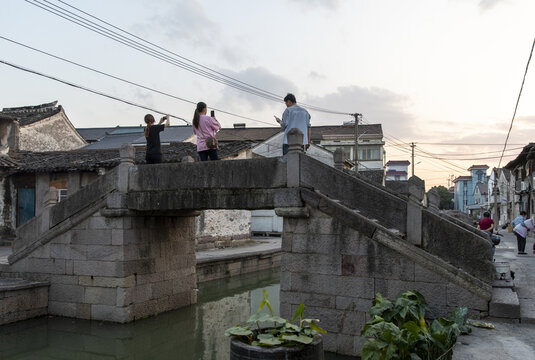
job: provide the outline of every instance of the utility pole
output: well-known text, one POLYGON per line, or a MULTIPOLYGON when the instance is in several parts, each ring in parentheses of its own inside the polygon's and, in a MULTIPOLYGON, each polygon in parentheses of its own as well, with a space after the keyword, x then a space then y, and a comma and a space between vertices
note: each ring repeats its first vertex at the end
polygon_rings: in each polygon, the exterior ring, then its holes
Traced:
POLYGON ((355 119, 355 125, 354 130, 355 130, 354 134, 355 148, 355 153, 354 157, 355 163, 355 167, 354 169, 355 173, 358 173, 358 164, 359 160, 358 149, 358 129, 359 117, 362 115, 358 113, 353 114, 353 115, 355 119))
POLYGON ((412 156, 411 154, 412 162, 411 160, 412 170, 412 176, 414 176, 415 171, 414 154, 414 149, 416 145, 415 145, 413 141, 410 146, 411 146, 412 150, 412 156))
POLYGON ((497 229, 499 221, 498 210, 498 173, 497 169, 493 169, 494 175, 494 184, 493 188, 494 202, 494 214, 493 218, 494 224, 495 229, 497 229))

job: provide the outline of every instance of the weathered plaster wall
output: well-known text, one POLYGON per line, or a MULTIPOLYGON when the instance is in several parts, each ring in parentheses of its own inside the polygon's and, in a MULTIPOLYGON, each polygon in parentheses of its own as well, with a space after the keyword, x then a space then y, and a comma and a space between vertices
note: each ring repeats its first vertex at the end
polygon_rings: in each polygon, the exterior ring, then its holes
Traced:
POLYGON ((343 224, 318 210, 309 207, 310 218, 285 218, 284 231, 282 246, 281 281, 281 314, 285 317, 292 316, 300 303, 305 303, 306 317, 321 319, 321 326, 328 332, 324 337, 325 350, 348 355, 360 355, 364 341, 360 336, 360 332, 366 321, 370 320, 369 311, 375 294, 379 293, 393 299, 401 290, 417 290, 425 296, 430 306, 429 316, 442 316, 458 306, 468 306, 473 312, 488 311, 488 302, 409 259, 343 224))
POLYGON ((62 111, 48 119, 24 126, 20 127, 19 150, 38 151, 61 151, 77 149, 82 147, 87 144, 76 131, 65 115, 62 111))
POLYGON ((8 178, 0 177, 0 209, 1 213, 0 218, 0 244, 10 245, 15 235, 14 229, 16 220, 16 205, 14 202, 16 198, 16 191, 10 177, 8 178))
POLYGON ((217 248, 235 246, 240 244, 250 239, 251 233, 250 227, 251 221, 251 212, 246 210, 204 210, 195 222, 196 230, 196 247, 198 250, 210 248, 217 248))

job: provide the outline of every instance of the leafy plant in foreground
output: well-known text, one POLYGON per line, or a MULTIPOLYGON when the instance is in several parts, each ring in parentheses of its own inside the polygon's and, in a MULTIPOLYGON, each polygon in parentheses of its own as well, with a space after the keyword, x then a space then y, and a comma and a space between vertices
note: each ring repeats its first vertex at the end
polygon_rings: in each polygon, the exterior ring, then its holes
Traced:
POLYGON ((406 291, 399 294, 393 303, 378 293, 373 301, 369 314, 374 318, 364 326, 361 335, 369 338, 365 344, 362 353, 362 360, 388 359, 415 360, 450 360, 452 356, 452 349, 456 342, 459 335, 470 333, 471 329, 466 323, 467 307, 457 309, 451 313, 449 319, 440 318, 430 322, 425 319, 425 312, 428 306, 423 296, 418 291, 406 291))
POLYGON ((247 325, 243 326, 238 325, 230 328, 225 331, 225 336, 236 336, 242 341, 251 345, 271 347, 274 346, 294 346, 313 343, 315 335, 326 332, 317 325, 320 320, 314 319, 304 318, 304 304, 300 304, 294 316, 291 321, 278 316, 274 316, 272 307, 268 299, 268 293, 264 288, 263 293, 263 299, 260 304, 258 311, 247 320, 247 325), (259 313, 266 306, 270 313, 259 313), (260 326, 267 323, 271 326, 265 327, 260 326), (298 321, 294 324, 297 319, 298 321))

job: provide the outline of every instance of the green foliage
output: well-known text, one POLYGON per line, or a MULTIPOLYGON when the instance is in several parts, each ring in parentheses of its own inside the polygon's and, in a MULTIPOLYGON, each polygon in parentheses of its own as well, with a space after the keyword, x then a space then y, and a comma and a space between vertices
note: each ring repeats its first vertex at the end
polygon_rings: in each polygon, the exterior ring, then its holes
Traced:
POLYGON ((312 343, 316 335, 327 333, 318 324, 320 320, 314 319, 304 318, 304 304, 300 304, 294 316, 291 321, 278 316, 274 316, 272 307, 268 299, 268 293, 264 288, 263 293, 263 299, 260 304, 258 311, 247 320, 247 325, 243 326, 238 325, 230 328, 225 331, 225 335, 238 337, 242 341, 251 345, 271 347, 278 346, 294 346, 312 343), (260 313, 264 307, 268 307, 269 313, 260 313), (262 327, 266 323, 270 325, 267 327, 262 327))
POLYGON ((452 195, 445 186, 440 185, 435 187, 438 193, 440 198, 439 209, 444 209, 448 210, 449 209, 453 209, 453 202, 452 195))
POLYGON ((374 318, 364 326, 361 335, 368 338, 361 355, 363 360, 395 359, 406 360, 450 360, 452 356, 452 349, 459 335, 470 333, 471 329, 466 325, 467 307, 457 309, 450 314, 449 319, 439 318, 430 323, 424 319, 428 306, 423 296, 417 291, 400 292, 394 302, 384 298, 378 293, 373 301, 369 314, 374 318))

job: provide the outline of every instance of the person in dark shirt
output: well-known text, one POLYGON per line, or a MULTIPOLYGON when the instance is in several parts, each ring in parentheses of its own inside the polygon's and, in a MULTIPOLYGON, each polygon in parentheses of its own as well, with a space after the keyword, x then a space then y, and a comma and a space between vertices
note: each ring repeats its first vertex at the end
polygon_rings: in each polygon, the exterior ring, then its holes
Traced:
POLYGON ((478 229, 492 233, 492 232, 494 229, 494 222, 490 217, 490 213, 488 212, 484 212, 483 217, 479 222, 478 225, 478 229))
POLYGON ((147 142, 146 151, 146 163, 151 164, 162 163, 162 155, 160 143, 160 132, 170 125, 169 115, 162 117, 158 125, 154 125, 155 120, 152 114, 148 114, 144 116, 144 120, 147 125, 144 130, 144 134, 146 138, 147 142), (165 121, 164 125, 161 124, 165 121))

